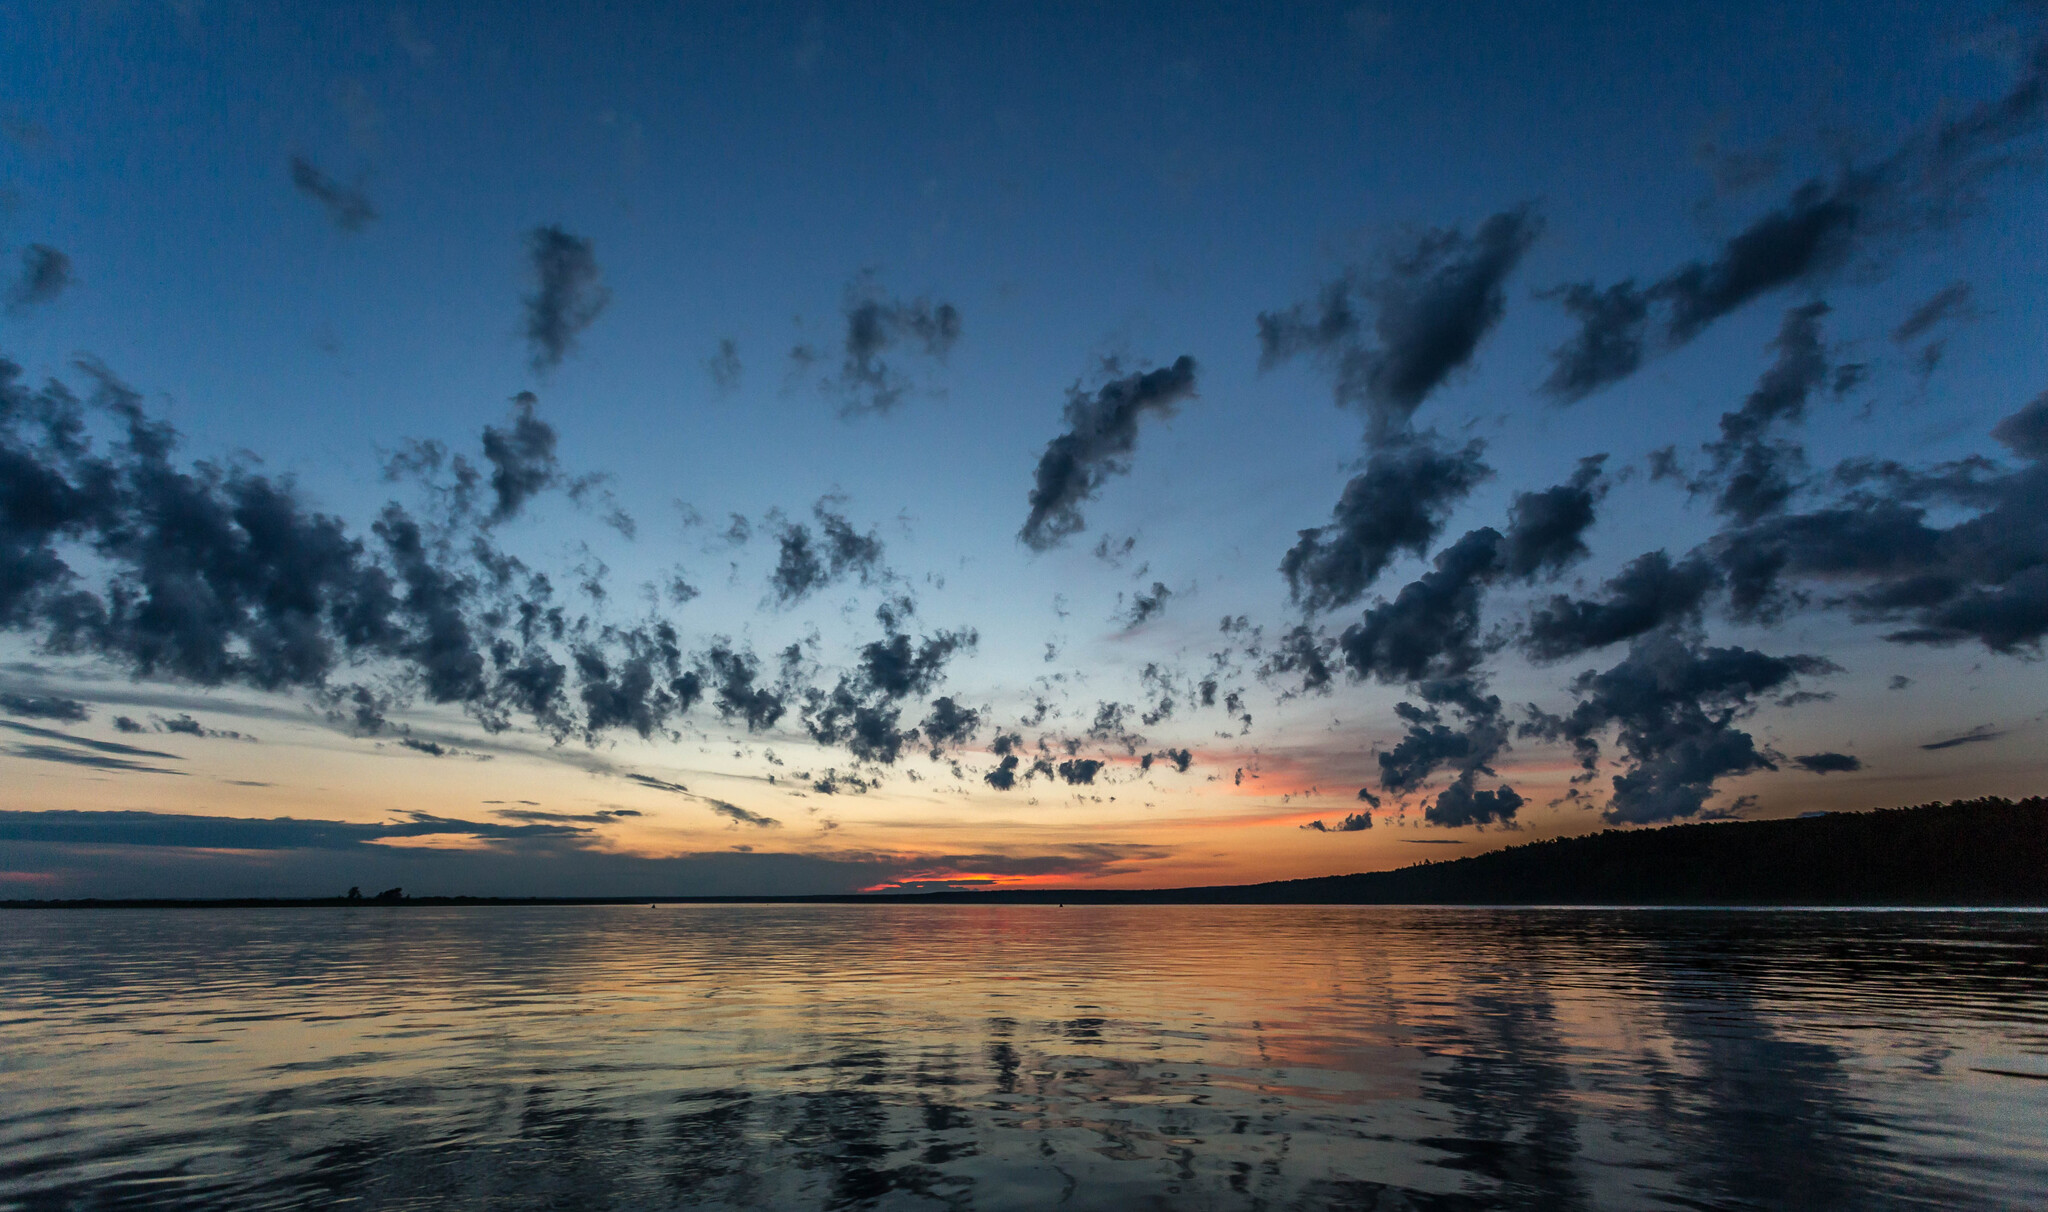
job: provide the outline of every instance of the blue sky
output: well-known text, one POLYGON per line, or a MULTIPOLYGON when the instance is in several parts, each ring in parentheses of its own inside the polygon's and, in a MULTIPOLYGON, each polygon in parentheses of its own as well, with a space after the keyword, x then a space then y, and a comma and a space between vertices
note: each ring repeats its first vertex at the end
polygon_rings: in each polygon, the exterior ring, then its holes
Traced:
MULTIPOLYGON (((228 3, 17 5, 0 14, 0 252, 17 278, 0 329, 24 394, 55 376, 89 398, 88 356, 181 434, 174 465, 240 463, 363 542, 357 573, 404 580, 378 518, 389 500, 427 528, 441 573, 477 584, 476 538, 544 573, 579 633, 550 643, 568 715, 492 714, 496 682, 442 695, 419 658, 421 615, 394 604, 390 633, 285 679, 251 671, 260 601, 218 635, 233 668, 183 672, 116 605, 169 596, 143 488, 54 530, 11 503, 10 534, 64 562, 6 621, 14 723, 0 751, 0 866, 25 893, 161 890, 175 852, 181 887, 304 892, 402 874, 420 888, 694 891, 709 877, 767 891, 992 878, 1195 884, 1397 866, 1434 841, 1472 850, 1617 824, 1856 807, 2038 788, 2043 546, 2022 520, 2039 490, 2027 407, 2046 387, 2040 13, 2026 6, 1290 6, 1284 10, 631 7, 598 18, 552 6, 368 7, 282 14, 228 3), (430 441, 490 474, 485 427, 510 435, 522 391, 555 443, 538 495, 460 516, 389 460, 430 441), (388 838, 333 852, 277 840, 218 860, 106 818, 103 847, 31 814, 55 810, 391 824, 388 838), (699 689, 648 728, 590 724, 578 645, 611 662, 665 620, 699 689), (1633 283, 1641 358, 1576 399, 1547 387, 1579 324, 1560 287, 1633 283), (1477 440, 1469 482, 1422 503, 1423 535, 1329 525, 1352 477, 1442 464, 1477 440), (1082 530, 1041 551, 1019 539, 1047 443, 1094 425, 1082 530), (1522 496, 1564 485, 1598 453, 1581 487, 1591 511, 1540 566, 1514 570, 1522 496), (794 525, 822 541, 828 515, 881 545, 791 598, 772 580, 794 525), (843 684, 856 719, 916 726, 943 696, 974 726, 880 760, 834 730, 831 693, 843 684), (1281 560, 1309 529, 1390 554, 1361 585, 1289 581, 1281 560), (722 698, 717 652, 756 655, 769 682, 796 641, 776 720, 752 726, 722 698), (914 687, 882 685, 862 646, 972 634, 914 687), (1652 609, 1618 620, 1630 562, 1661 549, 1677 572, 1652 609), (76 762, 92 740, 174 753, 183 777, 76 762), (546 293, 591 317, 552 352, 530 340, 531 300, 546 293), (1419 395, 1345 388, 1341 367, 1402 365, 1429 362, 1419 395), (1807 251, 1763 246, 1774 216, 1840 215, 1807 251), (1453 584, 1424 574, 1485 526, 1504 544, 1453 584), (1789 495, 1743 512, 1728 485, 1747 466, 1774 467, 1789 495), (880 326, 865 385, 846 377, 849 335, 863 305, 880 326), (1741 598, 1744 556, 1785 560, 1763 604, 1741 598), (1625 710, 1616 687, 1654 667, 1669 698, 1625 710), (1191 388, 1153 401, 1137 385, 1190 356, 1191 388), (548 279, 533 250, 546 229, 584 272, 548 279), (65 627, 58 601, 76 589, 101 604, 98 625, 65 627), (1366 640, 1420 629, 1435 648, 1405 661, 1366 640), (1331 676, 1272 659, 1292 627, 1331 676), (505 834, 506 812, 555 813, 556 833, 505 834), (379 722, 334 707, 356 685, 389 706, 379 722), (1853 559, 1813 536, 1864 519, 1853 559), (1735 651, 1782 664, 1712 683, 1735 651), (1604 627, 1543 647, 1544 619, 1604 627), (1777 365, 1798 399, 1753 404, 1777 365), (1260 336, 1291 314, 1307 325, 1288 348, 1260 336), (1019 781, 994 784, 1013 733, 1019 781)), ((479 661, 507 631, 479 590, 458 607, 479 661)), ((84 423, 118 466, 125 414, 86 399, 84 423)), ((8 449, 55 467, 19 405, 8 449)), ((179 566, 207 587, 242 556, 179 566)))

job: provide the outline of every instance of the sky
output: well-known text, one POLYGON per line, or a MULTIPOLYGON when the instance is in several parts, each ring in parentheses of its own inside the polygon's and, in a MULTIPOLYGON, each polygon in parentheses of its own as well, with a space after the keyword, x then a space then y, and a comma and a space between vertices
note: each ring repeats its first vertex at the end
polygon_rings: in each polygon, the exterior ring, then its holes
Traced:
POLYGON ((471 895, 785 894, 1002 885, 1190 886, 1371 871, 1599 829, 1784 816, 2041 790, 2048 591, 2048 29, 2040 6, 1992 4, 1066 6, 322 6, 284 12, 221 0, 0 6, 0 897, 330 895, 352 888, 471 895))

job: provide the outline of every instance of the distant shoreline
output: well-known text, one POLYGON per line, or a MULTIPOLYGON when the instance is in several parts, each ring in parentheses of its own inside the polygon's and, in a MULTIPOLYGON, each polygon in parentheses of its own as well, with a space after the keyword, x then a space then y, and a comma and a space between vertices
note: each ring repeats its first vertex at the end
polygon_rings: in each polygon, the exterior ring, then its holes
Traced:
POLYGON ((1683 824, 1652 830, 1618 831, 1533 843, 1480 855, 1420 863, 1399 870, 1255 884, 1163 889, 1032 889, 755 896, 480 897, 476 896, 237 898, 95 898, 0 901, 0 909, 152 909, 311 908, 393 909, 410 907, 790 904, 1059 905, 1367 905, 1457 908, 1888 910, 2048 909, 2048 797, 1987 799, 1769 821, 1683 824))

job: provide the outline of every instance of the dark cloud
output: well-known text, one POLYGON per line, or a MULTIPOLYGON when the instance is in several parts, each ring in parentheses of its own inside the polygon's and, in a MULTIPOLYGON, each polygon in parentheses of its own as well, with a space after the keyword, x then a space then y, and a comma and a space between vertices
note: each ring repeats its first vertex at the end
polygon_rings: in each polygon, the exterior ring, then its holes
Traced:
MULTIPOLYGON (((1993 588, 1969 588, 1935 605, 1927 605, 1912 612, 1916 624, 1887 634, 1885 639, 1900 643, 1947 645, 1974 639, 1992 651, 2007 654, 2039 651, 2044 632, 2048 632, 2048 569, 2036 565, 1993 588)), ((1883 611, 1896 605, 1869 592, 1861 597, 1883 611)), ((1934 585, 1926 581, 1900 588, 1910 593, 1934 585)))
POLYGON ((121 757, 135 757, 157 759, 182 760, 180 755, 118 743, 75 736, 68 733, 13 721, 0 720, 0 727, 26 735, 92 750, 100 753, 121 757))
POLYGON ((515 518, 529 499, 560 481, 560 470, 555 451, 557 436, 553 428, 535 415, 538 399, 532 392, 521 392, 512 399, 513 414, 506 428, 486 426, 482 434, 482 450, 493 469, 489 480, 495 500, 484 524, 493 525, 515 518))
POLYGON ((2037 462, 2048 462, 2048 392, 2043 392, 2019 410, 1998 423, 1992 431, 1992 436, 2020 457, 2037 462))
POLYGON ((1330 833, 1357 832, 1372 829, 1373 821, 1369 813, 1360 812, 1346 815, 1340 819, 1332 826, 1319 819, 1300 826, 1301 829, 1330 833))
POLYGON ((2005 149, 2013 140, 2040 130, 2048 113, 2048 42, 2034 34, 2017 78, 2003 95, 1918 129, 1887 156, 1865 166, 1844 168, 1835 179, 1806 181, 1781 205, 1749 223, 1706 259, 1690 261, 1644 287, 1628 280, 1602 290, 1584 282, 1555 291, 1579 325, 1579 333, 1555 351, 1547 391, 1562 402, 1579 399, 1634 372, 1649 354, 1683 346, 1720 318, 1767 294, 1816 282, 1871 248, 1879 237, 1943 220, 1968 198, 1976 183, 2007 160, 2005 149))
POLYGON ((1494 773, 1490 763, 1508 746, 1509 728, 1501 718, 1499 698, 1482 693, 1478 683, 1461 679, 1420 685, 1423 706, 1405 701, 1396 704, 1395 713, 1407 726, 1402 740, 1378 756, 1383 790, 1397 795, 1419 790, 1439 769, 1455 770, 1454 783, 1464 784, 1468 791, 1478 775, 1494 773), (1455 728, 1446 722, 1447 712, 1461 724, 1455 728))
MULTIPOLYGON (((780 821, 745 809, 724 801, 692 792, 684 785, 637 773, 627 773, 623 777, 648 788, 685 796, 705 804, 715 813, 739 824, 763 828, 780 827, 780 821)), ((616 809, 590 816, 570 816, 561 814, 500 811, 498 815, 522 819, 541 818, 560 821, 608 821, 615 817, 643 815, 637 811, 616 809)), ((587 830, 573 829, 576 834, 587 830)))
POLYGON ((702 657, 707 682, 715 692, 714 703, 723 719, 743 721, 750 732, 771 728, 786 711, 786 695, 776 688, 757 684, 761 671, 759 659, 751 653, 735 650, 722 642, 716 642, 702 657))
POLYGON ((1485 588, 1499 572, 1503 537, 1492 528, 1482 528, 1469 532, 1435 558, 1432 570, 1403 588, 1392 601, 1384 601, 1367 611, 1362 621, 1346 628, 1338 643, 1345 663, 1355 676, 1393 683, 1456 678, 1476 670, 1483 656, 1479 642, 1479 611, 1485 588))
MULTIPOLYGON (((1782 581, 1788 575, 1827 578, 1884 578, 1909 583, 1939 560, 1941 533, 1925 524, 1925 509, 1892 501, 1875 501, 1767 519, 1755 525, 1722 532, 1713 542, 1714 558, 1728 576, 1731 610, 1738 618, 1771 620, 1794 600, 1782 581)), ((1930 587, 1925 591, 1938 597, 1945 591, 1930 587)))
POLYGON ((774 818, 759 814, 721 800, 698 796, 697 798, 711 808, 713 812, 732 821, 737 825, 744 825, 760 828, 773 828, 780 827, 781 822, 774 818))
POLYGON ((130 717, 124 715, 115 717, 113 723, 118 731, 131 734, 146 732, 144 726, 130 717))
MULTIPOLYGON (((1336 641, 1305 624, 1299 624, 1278 636, 1258 672, 1261 679, 1270 681, 1282 677, 1298 679, 1298 693, 1327 693, 1334 679, 1336 668, 1330 663, 1336 647, 1336 641)), ((1213 691, 1207 697, 1213 701, 1213 691)))
POLYGON ((705 367, 718 394, 727 395, 737 390, 741 383, 743 369, 736 342, 730 338, 721 338, 715 353, 705 362, 705 367))
MULTIPOLYGON (((408 736, 399 738, 399 745, 435 758, 447 756, 455 751, 437 742, 429 741, 408 736)), ((498 815, 507 815, 502 812, 498 815)))
POLYGON ((1044 551, 1086 528, 1079 506, 1091 499, 1109 477, 1128 473, 1141 417, 1148 412, 1170 417, 1177 403, 1195 394, 1196 362, 1185 354, 1168 367, 1111 379, 1090 395, 1077 385, 1070 389, 1064 415, 1068 430, 1049 442, 1037 465, 1029 498, 1030 511, 1019 537, 1033 550, 1044 551))
POLYGON ((1772 345, 1777 355, 1739 411, 1722 414, 1720 439, 1705 448, 1713 459, 1713 470, 1693 486, 1697 490, 1719 482, 1716 510, 1744 525, 1782 510, 1796 489, 1795 477, 1805 470, 1804 453, 1797 445, 1768 440, 1773 427, 1800 422, 1810 396, 1824 387, 1829 372, 1818 321, 1829 311, 1826 304, 1816 302, 1789 310, 1772 345))
POLYGON ((826 382, 827 389, 841 398, 841 416, 890 412, 910 389, 910 379, 883 357, 896 347, 908 345, 929 358, 942 359, 961 335, 960 311, 952 304, 921 298, 909 301, 884 297, 871 275, 863 274, 848 286, 844 308, 845 332, 842 364, 837 377, 826 382))
POLYGON ((856 773, 842 774, 835 769, 828 768, 821 776, 812 782, 812 789, 820 794, 836 795, 843 789, 852 794, 866 794, 880 784, 876 781, 865 778, 856 773))
POLYGON ((1578 601, 1559 594, 1529 616, 1523 648, 1538 661, 1555 661, 1634 638, 1667 624, 1698 619, 1708 594, 1721 582, 1719 573, 1706 559, 1693 555, 1675 563, 1664 550, 1638 556, 1604 584, 1602 598, 1578 601))
POLYGON ((102 654, 140 676, 171 677, 211 686, 234 680, 265 689, 317 686, 343 657, 393 651, 401 635, 390 578, 338 519, 307 510, 290 482, 205 463, 183 472, 169 461, 177 435, 141 412, 139 397, 96 364, 79 364, 96 386, 87 407, 57 383, 33 394, 18 386, 18 367, 0 362, 0 456, 11 489, 0 530, 0 625, 37 631, 51 651, 102 654), (80 435, 94 416, 111 421, 122 434, 107 455, 94 454, 80 435), (58 552, 65 543, 91 545, 95 587, 58 552))
POLYGON ((1446 828, 1510 823, 1525 800, 1511 787, 1504 785, 1488 790, 1477 790, 1469 777, 1461 777, 1440 793, 1425 811, 1425 822, 1446 828))
POLYGON ((864 689, 894 700, 928 692, 943 678, 945 665, 958 653, 974 651, 980 639, 974 630, 943 630, 915 641, 898 627, 906 619, 902 608, 885 605, 876 611, 885 635, 861 647, 860 676, 864 689))
POLYGON ((1750 441, 1716 452, 1725 456, 1710 474, 1722 482, 1714 505, 1717 511, 1742 523, 1750 523, 1783 510, 1799 487, 1799 478, 1805 470, 1804 451, 1794 443, 1750 441))
POLYGON ((1860 759, 1851 755, 1832 752, 1823 752, 1796 756, 1791 759, 1796 766, 1809 772, 1823 775, 1840 772, 1854 772, 1862 769, 1863 764, 1860 759))
POLYGON ((467 519, 475 507, 475 499, 483 478, 473 463, 462 454, 452 454, 443 443, 432 439, 408 439, 395 451, 386 453, 382 471, 385 482, 413 481, 425 488, 434 498, 437 509, 451 519, 467 519))
POLYGON ((1483 444, 1475 441, 1456 451, 1447 448, 1429 434, 1383 443, 1370 456, 1366 469, 1347 484, 1328 525, 1303 531, 1280 564, 1295 601, 1309 611, 1336 609, 1356 602, 1400 553, 1421 557, 1440 534, 1452 509, 1493 472, 1482 462, 1483 444))
POLYGON ((570 813, 523 808, 499 808, 493 810, 493 815, 507 819, 529 822, 566 822, 596 824, 614 823, 621 818, 635 818, 645 815, 638 810, 618 808, 608 808, 589 813, 570 813))
MULTIPOLYGON (((1112 701, 1099 703, 1087 734, 1091 739, 1116 743, 1133 755, 1144 742, 1144 738, 1128 729, 1127 722, 1132 710, 1130 705, 1112 701)), ((1077 742, 1070 742, 1068 748, 1070 754, 1077 746, 1077 742)))
MULTIPOLYGON (((29 390, 14 363, 0 363, 0 626, 56 654, 103 657, 136 677, 306 693, 336 724, 362 736, 388 732, 390 713, 416 700, 458 706, 491 732, 528 720, 557 741, 580 731, 587 744, 618 728, 653 738, 706 699, 727 722, 765 731, 809 697, 806 665, 785 653, 781 676, 764 675, 758 658, 720 638, 690 653, 671 624, 657 617, 628 627, 569 616, 547 578, 497 549, 485 529, 560 480, 552 431, 520 400, 509 423, 484 434, 494 509, 470 508, 460 494, 486 491, 484 475, 424 444, 397 461, 445 493, 425 522, 394 501, 377 516, 366 543, 337 519, 309 509, 290 480, 273 480, 239 464, 176 464, 176 431, 144 413, 140 397, 95 363, 78 364, 93 388, 84 399, 59 382, 29 390), (342 669, 363 671, 347 684, 329 681, 342 669)), ((868 756, 890 754, 918 732, 895 723, 901 700, 933 690, 948 659, 977 642, 971 630, 916 636, 888 620, 883 637, 862 648, 849 687, 856 709, 823 694, 817 726, 868 756)), ((886 579, 880 542, 826 505, 817 505, 810 544, 819 578, 886 579)), ((909 617, 908 603, 892 604, 891 621, 909 617)), ((601 568, 578 570, 595 585, 601 568)))
POLYGON ((462 834, 497 842, 576 840, 589 831, 569 824, 545 823, 512 825, 445 818, 423 813, 406 813, 398 820, 375 824, 284 818, 241 818, 130 811, 0 811, 0 840, 94 845, 195 848, 258 851, 310 849, 348 850, 397 839, 442 834, 462 834))
MULTIPOLYGON (((832 689, 813 688, 806 693, 803 722, 810 735, 821 744, 843 745, 857 760, 893 765, 904 746, 918 742, 919 730, 900 728, 902 700, 929 692, 942 680, 946 664, 959 652, 973 650, 979 638, 972 630, 948 631, 914 639, 900 627, 910 616, 908 601, 885 604, 876 611, 885 634, 861 647, 859 665, 851 675, 843 675, 832 689)), ((942 733, 927 736, 936 759, 943 745, 966 739, 958 730, 978 726, 979 713, 963 710, 949 698, 934 704, 933 718, 942 733)))
POLYGON ((1060 762, 1058 766, 1059 777, 1070 785, 1085 785, 1092 784, 1105 763, 1099 760, 1077 758, 1060 762))
POLYGON ((1602 289, 1589 282, 1575 283, 1539 293, 1539 297, 1556 298, 1579 327, 1576 335, 1552 353, 1553 366, 1543 385, 1547 394, 1564 401, 1574 401, 1636 372, 1645 358, 1645 332, 1649 322, 1651 301, 1632 279, 1602 289))
POLYGON ((1568 482, 1541 491, 1517 493, 1511 506, 1504 558, 1505 571, 1512 577, 1528 579, 1543 574, 1555 576, 1590 553, 1582 537, 1595 520, 1595 508, 1609 488, 1601 470, 1608 456, 1601 454, 1580 459, 1578 467, 1568 482))
POLYGON ((1683 346, 1720 317, 1758 297, 1837 267, 1848 256, 1868 199, 1870 181, 1854 174, 1831 184, 1814 181, 1802 186, 1785 206, 1758 219, 1727 242, 1712 260, 1691 262, 1644 289, 1625 281, 1601 291, 1588 282, 1563 288, 1561 298, 1580 325, 1579 333, 1553 353, 1553 367, 1545 389, 1565 403, 1579 399, 1635 371, 1650 350, 1683 346))
MULTIPOLYGON (((1837 467, 1832 478, 1847 489, 1840 501, 1809 513, 1772 516, 1719 534, 1709 547, 1729 578, 1731 611, 1739 618, 1769 619, 1810 600, 1806 585, 1820 583, 1832 591, 1825 604, 1848 608, 1859 621, 1904 624, 1884 637, 1895 643, 1939 645, 1975 640, 1996 653, 2037 652, 2048 629, 2048 464, 2037 462, 2007 473, 1985 460, 1975 459, 1922 471, 1888 463, 1853 461, 1837 467), (1934 505, 1961 518, 1945 528, 1929 524, 1929 511, 1934 505)), ((2000 427, 2022 445, 2038 417, 2031 404, 2000 427)))
POLYGON ((173 717, 153 717, 156 729, 165 733, 185 735, 200 738, 251 741, 256 739, 238 731, 213 729, 206 726, 186 712, 173 717))
POLYGON ((33 696, 10 692, 0 692, 0 710, 19 717, 81 722, 89 718, 89 711, 84 704, 76 700, 54 695, 33 696))
POLYGON ((1652 483, 1668 480, 1684 483, 1688 479, 1677 456, 1675 445, 1668 445, 1647 452, 1646 465, 1652 483))
MULTIPOLYGON (((1379 602, 1338 638, 1335 647, 1352 676, 1392 684, 1406 683, 1425 705, 1402 701, 1394 708, 1407 727, 1403 739, 1379 757, 1382 784, 1389 792, 1402 793, 1420 788, 1441 766, 1457 768, 1457 781, 1469 792, 1477 775, 1493 773, 1488 763, 1508 744, 1498 698, 1485 693, 1481 664, 1488 648, 1479 637, 1480 608, 1486 588, 1503 573, 1504 538, 1490 527, 1473 530, 1436 556, 1431 570, 1402 589, 1393 600, 1379 602), (1446 711, 1457 718, 1457 727, 1446 722, 1446 711)), ((1300 650, 1315 639, 1301 626, 1281 641, 1267 666, 1303 666, 1305 690, 1316 684, 1315 667, 1300 650)))
POLYGON ((528 236, 528 252, 536 283, 536 291, 526 297, 526 335, 532 351, 531 364, 537 373, 557 367, 574 348, 578 335, 597 319, 609 302, 609 292, 603 285, 591 240, 569 233, 556 224, 535 228, 528 236))
POLYGON ((416 669, 427 697, 437 703, 474 703, 484 698, 486 666, 466 610, 478 589, 474 578, 439 564, 418 524, 396 504, 388 504, 372 530, 383 540, 403 591, 393 611, 411 625, 395 647, 416 669))
POLYGON ((843 677, 832 690, 813 688, 807 693, 802 720, 807 731, 819 744, 844 746, 857 760, 887 765, 895 763, 904 746, 919 739, 915 729, 905 730, 899 727, 901 708, 887 698, 863 694, 852 679, 843 677))
POLYGON ((1164 613, 1167 602, 1173 595, 1171 590, 1163 583, 1155 581, 1148 592, 1137 592, 1132 595, 1128 609, 1124 610, 1113 620, 1125 631, 1134 630, 1164 613))
POLYGON ((1324 287, 1316 301, 1258 316, 1262 366, 1271 366, 1305 353, 1332 371, 1338 402, 1366 409, 1374 442, 1404 432, 1413 413, 1431 392, 1470 361, 1482 339, 1499 321, 1505 310, 1504 282, 1541 231, 1541 223, 1527 207, 1490 216, 1469 236, 1460 228, 1427 228, 1389 249, 1375 266, 1354 269, 1324 287))
POLYGON ((1008 791, 1014 788, 1017 780, 1017 771, 1020 764, 1020 758, 1014 754, 1007 754, 1002 757, 998 765, 984 775, 985 782, 993 789, 999 791, 1008 791))
POLYGON ((1739 411, 1722 415, 1720 425, 1723 442, 1732 444, 1755 439, 1780 422, 1795 423, 1802 420, 1809 397, 1824 384, 1829 370, 1819 321, 1831 310, 1825 302, 1813 302, 1788 310, 1770 347, 1777 355, 1739 411))
POLYGON ((1978 725, 1966 733, 1921 745, 1920 749, 1928 751, 1939 751, 1970 744, 1994 741, 2004 736, 2005 731, 1993 729, 1990 725, 1978 725))
POLYGON ((933 700, 930 713, 919 726, 925 741, 931 746, 930 753, 933 760, 939 760, 945 747, 962 745, 972 740, 982 722, 982 713, 974 708, 962 706, 948 695, 933 700))
POLYGON ((316 166, 301 156, 293 156, 290 162, 290 174, 293 185, 303 194, 321 204, 336 227, 345 232, 358 232, 379 216, 365 193, 359 188, 347 186, 329 177, 316 166))
POLYGON ((1599 755, 1598 734, 1612 726, 1630 767, 1616 777, 1604 818, 1613 823, 1646 824, 1698 815, 1720 779, 1776 766, 1749 734, 1735 725, 1762 697, 1789 687, 1797 678, 1836 672, 1831 661, 1808 655, 1777 657, 1738 647, 1706 647, 1664 630, 1637 638, 1624 660, 1606 671, 1582 674, 1572 686, 1580 701, 1570 714, 1558 718, 1534 710, 1522 733, 1571 742, 1587 775, 1594 773, 1599 755))
POLYGON ((1935 340, 1923 346, 1913 360, 1913 369, 1922 380, 1929 378, 1939 367, 1945 356, 1946 340, 1935 340))
POLYGON ((769 582, 778 599, 786 604, 799 601, 830 580, 824 561, 820 556, 811 531, 805 524, 797 523, 785 526, 779 537, 779 559, 769 582))
POLYGON ((47 245, 31 244, 22 252, 20 273, 8 293, 9 309, 20 310, 54 301, 72 282, 72 266, 70 258, 63 252, 47 245))
MULTIPOLYGON (((1156 662, 1148 662, 1140 669, 1140 682, 1148 693, 1157 696, 1154 704, 1143 712, 1141 719, 1145 726, 1155 726, 1171 718, 1178 706, 1177 671, 1167 670, 1156 662)), ((1144 759, 1148 770, 1151 757, 1144 759)))
POLYGON ((780 604, 792 605, 815 591, 852 576, 865 586, 888 576, 882 564, 883 546, 874 532, 861 533, 842 515, 829 507, 835 499, 827 497, 814 504, 812 513, 820 528, 816 534, 804 523, 785 523, 779 531, 779 561, 769 583, 780 604))
POLYGON ((873 532, 859 533, 843 515, 826 508, 827 500, 814 503, 813 514, 819 524, 831 575, 836 578, 848 575, 858 576, 865 585, 884 573, 880 563, 884 549, 873 532))
POLYGON ((586 736, 615 727, 629 727, 644 739, 663 731, 670 718, 687 713, 704 695, 704 677, 697 669, 687 668, 678 635, 666 621, 645 627, 603 629, 598 640, 577 646, 573 655, 584 712, 586 736))
POLYGON ((35 760, 121 772, 160 774, 184 776, 187 772, 152 766, 143 763, 99 753, 83 752, 51 745, 29 744, 16 744, 3 751, 10 755, 35 760))
POLYGON ((1857 175, 1848 175, 1834 183, 1810 182, 1795 192, 1786 206, 1756 221, 1728 241, 1714 261, 1690 263, 1660 281, 1651 293, 1669 308, 1667 336, 1673 345, 1686 343, 1718 319, 1759 296, 1836 265, 1848 255, 1851 239, 1868 199, 1869 184, 1857 175))
POLYGON ((1906 344, 1922 336, 1939 325, 1953 320, 1966 318, 1972 314, 1970 303, 1973 291, 1969 282, 1957 281, 1944 288, 1918 306, 1892 333, 1893 343, 1906 344))
POLYGON ((1098 559, 1114 568, 1122 569, 1125 561, 1134 552, 1137 541, 1136 536, 1127 536, 1120 540, 1112 540, 1111 536, 1103 535, 1091 553, 1098 559))
MULTIPOLYGON (((1509 746, 1510 729, 1502 717, 1499 697, 1486 693, 1482 673, 1456 671, 1463 661, 1450 661, 1438 676, 1412 680, 1411 689, 1423 703, 1398 702, 1394 712, 1406 725, 1402 739, 1378 756, 1383 790, 1396 795, 1420 790, 1440 769, 1453 770, 1453 778, 1424 813, 1425 823, 1445 827, 1490 823, 1510 824, 1522 801, 1507 785, 1485 793, 1477 790, 1478 777, 1496 775, 1491 762, 1509 746)), ((1359 799, 1378 804, 1368 789, 1361 789, 1359 799)))

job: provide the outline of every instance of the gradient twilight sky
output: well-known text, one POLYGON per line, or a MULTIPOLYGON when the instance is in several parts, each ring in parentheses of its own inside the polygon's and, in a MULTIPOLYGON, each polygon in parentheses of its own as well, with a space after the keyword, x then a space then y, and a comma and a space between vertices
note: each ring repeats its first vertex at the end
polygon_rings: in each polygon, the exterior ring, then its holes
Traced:
POLYGON ((99 0, 0 6, 0 355, 10 360, 0 424, 0 896, 413 893, 771 893, 1014 881, 1125 886, 1243 882, 1374 869, 1602 828, 2040 791, 2048 598, 2048 43, 2039 6, 1979 4, 1630 5, 934 6, 337 6, 99 0))

